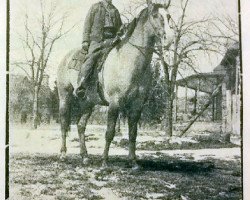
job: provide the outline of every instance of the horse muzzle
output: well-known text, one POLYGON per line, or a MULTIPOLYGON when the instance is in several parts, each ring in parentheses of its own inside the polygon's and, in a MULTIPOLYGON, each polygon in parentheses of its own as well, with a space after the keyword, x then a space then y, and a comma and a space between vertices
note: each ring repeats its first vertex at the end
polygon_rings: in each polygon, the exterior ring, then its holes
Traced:
POLYGON ((166 36, 165 32, 161 33, 158 33, 156 36, 156 43, 160 44, 164 44, 164 43, 166 40, 166 36))

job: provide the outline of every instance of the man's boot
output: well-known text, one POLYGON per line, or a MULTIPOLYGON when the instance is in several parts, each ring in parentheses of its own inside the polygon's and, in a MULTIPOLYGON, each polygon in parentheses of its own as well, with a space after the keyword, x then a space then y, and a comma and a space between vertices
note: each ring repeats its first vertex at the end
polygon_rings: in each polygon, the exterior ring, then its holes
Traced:
POLYGON ((74 87, 73 95, 77 97, 81 97, 81 98, 85 96, 86 90, 85 84, 86 86, 85 80, 86 80, 83 76, 79 82, 77 87, 75 89, 74 87))
POLYGON ((78 81, 78 85, 74 90, 73 94, 74 96, 83 98, 85 95, 85 94, 87 87, 88 81, 90 80, 93 69, 94 62, 93 57, 89 57, 85 62, 81 68, 81 69, 79 73, 78 81))

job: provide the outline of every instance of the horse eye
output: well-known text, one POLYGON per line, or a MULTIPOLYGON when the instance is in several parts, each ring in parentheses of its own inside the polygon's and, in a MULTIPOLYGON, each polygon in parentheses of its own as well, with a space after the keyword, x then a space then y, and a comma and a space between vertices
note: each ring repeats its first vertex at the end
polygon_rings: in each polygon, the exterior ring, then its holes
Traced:
POLYGON ((153 13, 153 18, 158 18, 156 17, 158 16, 156 12, 154 15, 153 13))

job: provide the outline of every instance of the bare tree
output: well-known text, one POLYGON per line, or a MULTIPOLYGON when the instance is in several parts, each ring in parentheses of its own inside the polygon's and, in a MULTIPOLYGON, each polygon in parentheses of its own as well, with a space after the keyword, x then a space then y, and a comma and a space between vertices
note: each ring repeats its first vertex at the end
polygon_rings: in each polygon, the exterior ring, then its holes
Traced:
POLYGON ((177 19, 169 18, 169 24, 173 30, 174 34, 173 40, 166 44, 164 48, 158 48, 155 52, 158 54, 164 70, 165 78, 165 82, 167 94, 165 118, 166 129, 165 130, 167 135, 172 136, 173 130, 173 101, 175 97, 175 89, 177 77, 178 73, 180 73, 180 69, 185 68, 185 69, 189 68, 197 73, 195 66, 198 56, 202 53, 208 56, 213 53, 223 54, 225 46, 225 43, 229 40, 233 40, 233 36, 229 36, 222 31, 222 25, 218 25, 218 23, 222 23, 226 28, 234 30, 236 29, 232 21, 226 19, 227 23, 221 19, 208 17, 198 20, 193 20, 189 21, 187 17, 187 11, 189 7, 189 0, 180 0, 180 15, 177 19))
POLYGON ((33 90, 33 128, 37 129, 38 119, 38 96, 40 92, 45 70, 48 65, 53 48, 54 50, 55 43, 72 29, 74 27, 65 30, 65 21, 67 17, 67 13, 60 15, 57 7, 57 2, 52 3, 48 6, 46 5, 44 0, 40 0, 40 9, 38 14, 37 12, 38 17, 34 25, 31 20, 36 17, 32 16, 27 12, 25 13, 24 26, 24 33, 19 35, 22 42, 23 48, 25 55, 24 61, 12 63, 21 69, 25 72, 31 83, 33 90))
POLYGON ((224 15, 220 16, 215 18, 215 19, 210 25, 213 30, 213 32, 207 32, 205 33, 212 42, 217 43, 218 43, 224 47, 225 47, 226 51, 232 44, 239 42, 239 26, 238 22, 233 19, 232 18, 231 16, 227 15, 224 15))
POLYGON ((138 13, 144 8, 147 6, 147 1, 145 0, 134 0, 130 1, 128 5, 121 11, 121 15, 123 19, 123 23, 126 24, 130 23, 133 19, 137 17, 138 13))
MULTIPOLYGON (((168 21, 174 34, 173 38, 166 43, 163 47, 156 48, 155 52, 159 57, 160 62, 162 63, 164 74, 166 98, 165 123, 165 130, 167 135, 172 136, 173 130, 173 101, 175 97, 175 91, 177 75, 183 76, 181 73, 182 70, 188 71, 193 71, 194 73, 198 73, 197 63, 199 56, 205 56, 210 58, 212 54, 223 55, 231 44, 238 41, 239 36, 238 29, 238 24, 229 16, 222 16, 218 17, 212 16, 208 16, 197 20, 188 18, 187 13, 189 6, 190 0, 181 0, 175 1, 176 7, 179 7, 178 11, 179 15, 175 18, 167 14, 168 21)), ((153 2, 150 0, 135 0, 122 12, 122 16, 125 18, 126 22, 130 22, 132 18, 134 18, 136 13, 148 4, 153 2)))

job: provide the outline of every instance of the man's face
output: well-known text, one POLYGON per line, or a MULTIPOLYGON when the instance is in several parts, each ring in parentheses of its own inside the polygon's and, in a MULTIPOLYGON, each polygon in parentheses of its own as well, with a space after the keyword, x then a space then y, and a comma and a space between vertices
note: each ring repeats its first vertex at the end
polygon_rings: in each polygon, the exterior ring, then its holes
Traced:
POLYGON ((112 2, 112 0, 104 0, 108 3, 111 4, 112 2))

